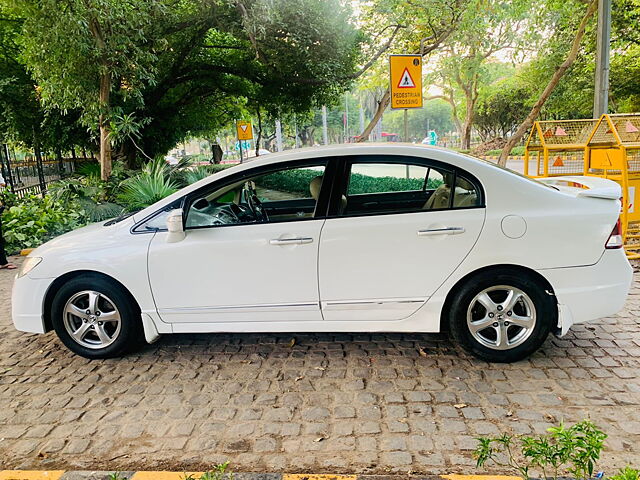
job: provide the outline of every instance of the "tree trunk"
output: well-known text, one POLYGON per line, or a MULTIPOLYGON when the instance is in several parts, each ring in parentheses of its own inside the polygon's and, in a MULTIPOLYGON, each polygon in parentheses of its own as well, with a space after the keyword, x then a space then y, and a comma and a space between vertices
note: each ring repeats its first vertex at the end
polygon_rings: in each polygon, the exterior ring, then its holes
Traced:
POLYGON ((260 148, 262 133, 262 122, 260 108, 259 106, 257 109, 258 129, 256 142, 255 149, 255 156, 258 157, 260 148))
POLYGON ((462 125, 461 136, 461 148, 466 150, 470 150, 471 146, 471 135, 474 117, 474 113, 476 98, 473 98, 473 94, 471 93, 466 95, 466 104, 465 117, 464 121, 462 125))
POLYGON ((586 25, 597 9, 598 0, 591 0, 587 7, 585 14, 580 23, 573 41, 569 54, 565 60, 554 73, 548 84, 524 121, 513 135, 509 139, 502 150, 498 161, 498 165, 505 167, 509 155, 512 149, 530 129, 537 116, 547 100, 566 72, 576 60, 583 37, 584 37, 586 25))
POLYGON ((360 135, 357 140, 357 142, 362 142, 367 141, 373 129, 377 125, 385 110, 389 104, 390 100, 390 91, 391 90, 387 89, 384 94, 382 98, 378 104, 378 107, 372 119, 364 130, 360 135))
MULTIPOLYGON (((134 144, 129 140, 125 140, 122 144, 119 150, 115 156, 116 159, 124 162, 125 168, 130 169, 134 169, 138 167, 136 163, 137 154, 137 150, 134 144)), ((112 159, 113 161, 114 155, 112 150, 112 159)))
POLYGON ((110 177, 112 169, 111 146, 109 137, 110 129, 109 120, 105 114, 105 110, 107 110, 109 105, 111 80, 110 82, 110 73, 103 73, 100 78, 100 104, 102 111, 99 118, 100 134, 100 153, 101 175, 102 180, 106 181, 110 177))

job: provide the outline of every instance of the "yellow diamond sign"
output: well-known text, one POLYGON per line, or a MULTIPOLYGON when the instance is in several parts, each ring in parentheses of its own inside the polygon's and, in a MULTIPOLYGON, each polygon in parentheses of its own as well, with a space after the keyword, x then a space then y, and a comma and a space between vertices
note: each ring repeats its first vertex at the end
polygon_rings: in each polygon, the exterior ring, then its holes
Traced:
POLYGON ((390 80, 391 102, 391 108, 396 109, 419 108, 423 107, 422 94, 422 57, 419 55, 392 55, 389 57, 390 67, 390 80))

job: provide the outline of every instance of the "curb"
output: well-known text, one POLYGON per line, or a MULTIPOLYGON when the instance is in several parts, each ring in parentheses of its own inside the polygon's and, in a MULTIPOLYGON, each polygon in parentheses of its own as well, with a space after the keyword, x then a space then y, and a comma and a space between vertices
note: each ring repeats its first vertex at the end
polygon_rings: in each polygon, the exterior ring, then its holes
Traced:
MULTIPOLYGON (((516 476, 494 475, 463 475, 459 474, 439 475, 358 475, 326 474, 248 473, 233 473, 233 480, 397 480, 401 479, 418 480, 521 480, 516 476)), ((108 471, 76 471, 54 470, 47 471, 29 470, 2 470, 0 474, 0 480, 110 480, 114 478, 114 472, 108 471)), ((141 471, 129 472, 118 472, 117 480, 184 480, 190 476, 196 480, 205 472, 141 471)), ((230 478, 226 474, 224 478, 230 478)))

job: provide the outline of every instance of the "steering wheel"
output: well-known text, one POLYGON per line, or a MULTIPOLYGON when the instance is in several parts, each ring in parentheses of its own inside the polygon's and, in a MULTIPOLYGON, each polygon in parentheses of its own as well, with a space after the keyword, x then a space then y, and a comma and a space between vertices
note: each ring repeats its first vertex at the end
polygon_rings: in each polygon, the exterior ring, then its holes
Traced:
POLYGON ((249 181, 244 184, 243 188, 248 207, 250 208, 254 216, 256 221, 262 222, 266 222, 269 220, 266 211, 263 206, 258 197, 255 189, 252 183, 249 181))

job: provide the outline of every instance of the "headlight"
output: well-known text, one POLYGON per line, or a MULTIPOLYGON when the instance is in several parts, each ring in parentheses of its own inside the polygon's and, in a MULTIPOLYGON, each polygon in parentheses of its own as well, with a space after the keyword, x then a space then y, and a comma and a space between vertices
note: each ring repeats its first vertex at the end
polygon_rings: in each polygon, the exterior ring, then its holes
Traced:
POLYGON ((42 257, 27 257, 21 266, 17 276, 19 278, 27 274, 31 271, 42 261, 42 257))

